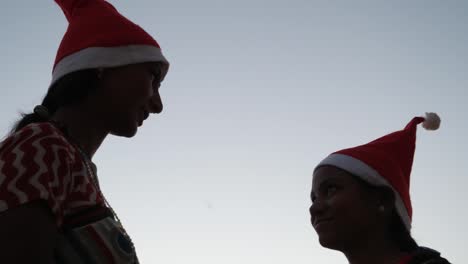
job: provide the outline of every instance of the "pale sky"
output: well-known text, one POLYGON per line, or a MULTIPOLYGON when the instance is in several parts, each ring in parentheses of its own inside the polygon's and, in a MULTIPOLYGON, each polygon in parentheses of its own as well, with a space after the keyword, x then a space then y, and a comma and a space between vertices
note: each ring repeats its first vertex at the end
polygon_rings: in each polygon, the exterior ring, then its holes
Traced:
MULTIPOLYGON (((437 112, 442 118, 441 130, 432 132, 419 129, 411 186, 413 209, 413 236, 420 244, 441 251, 452 263, 467 263, 468 214, 467 210, 468 138, 467 104, 468 94, 468 1, 401 0, 385 1, 242 0, 232 1, 198 0, 177 0, 165 1, 143 0, 122 1, 112 0, 120 12, 144 28, 157 39, 172 66, 161 90, 165 106, 164 112, 149 119, 133 139, 108 137, 95 157, 104 194, 117 212, 135 242, 141 263, 187 264, 252 263, 338 264, 347 262, 341 253, 322 248, 310 223, 308 210, 312 170, 319 161, 331 152, 364 143, 404 127, 413 116, 429 111, 437 112)), ((57 48, 67 25, 64 15, 53 1, 4 1, 0 10, 1 53, 0 84, 3 92, 0 105, 0 133, 4 136, 22 111, 30 112, 46 93, 57 48)))

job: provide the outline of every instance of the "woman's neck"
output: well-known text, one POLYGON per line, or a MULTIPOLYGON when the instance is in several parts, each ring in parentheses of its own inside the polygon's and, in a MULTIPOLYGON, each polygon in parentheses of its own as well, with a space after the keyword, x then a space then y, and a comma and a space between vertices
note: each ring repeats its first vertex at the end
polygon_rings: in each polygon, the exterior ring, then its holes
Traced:
POLYGON ((66 129, 66 133, 69 138, 69 140, 78 145, 87 156, 91 159, 106 137, 110 133, 103 124, 102 120, 96 117, 95 113, 84 107, 77 107, 70 107, 59 109, 52 117, 52 121, 56 122, 66 129))
POLYGON ((356 244, 351 248, 343 252, 348 260, 349 264, 377 264, 375 263, 384 264, 399 264, 399 262, 406 254, 399 249, 396 245, 387 239, 377 239, 367 239, 361 243, 356 244))

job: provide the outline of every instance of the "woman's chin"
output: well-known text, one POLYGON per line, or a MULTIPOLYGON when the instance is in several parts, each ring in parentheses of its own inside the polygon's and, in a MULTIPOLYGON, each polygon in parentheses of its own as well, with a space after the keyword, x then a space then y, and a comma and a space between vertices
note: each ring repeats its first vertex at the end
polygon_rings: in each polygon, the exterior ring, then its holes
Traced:
POLYGON ((341 247, 338 245, 340 244, 338 240, 337 242, 337 239, 331 236, 327 236, 323 235, 321 236, 319 236, 319 242, 321 246, 326 248, 334 250, 339 250, 341 247))
POLYGON ((110 133, 113 135, 117 136, 130 138, 136 135, 136 134, 138 130, 138 124, 136 124, 132 126, 129 125, 124 127, 124 126, 117 128, 113 129, 110 133))

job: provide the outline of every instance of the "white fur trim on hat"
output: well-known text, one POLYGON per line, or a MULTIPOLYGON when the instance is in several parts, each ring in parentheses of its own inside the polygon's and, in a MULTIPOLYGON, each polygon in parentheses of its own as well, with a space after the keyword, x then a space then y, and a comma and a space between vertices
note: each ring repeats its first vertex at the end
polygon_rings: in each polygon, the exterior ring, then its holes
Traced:
POLYGON ((69 73, 80 70, 96 68, 101 68, 122 66, 131 64, 147 62, 163 62, 166 66, 162 73, 162 79, 166 74, 168 69, 169 63, 163 55, 160 49, 154 46, 146 45, 127 45, 129 46, 109 47, 93 47, 84 49, 65 57, 57 63, 53 71, 51 85, 55 83, 59 79, 69 73))
POLYGON ((389 187, 393 192, 395 196, 395 204, 396 210, 401 219, 408 231, 412 230, 411 229, 411 221, 408 213, 399 193, 391 186, 386 179, 381 176, 378 172, 360 160, 353 157, 342 154, 335 153, 330 155, 320 162, 314 170, 314 174, 319 167, 328 165, 333 166, 346 171, 360 178, 365 181, 374 186, 380 186, 389 187))

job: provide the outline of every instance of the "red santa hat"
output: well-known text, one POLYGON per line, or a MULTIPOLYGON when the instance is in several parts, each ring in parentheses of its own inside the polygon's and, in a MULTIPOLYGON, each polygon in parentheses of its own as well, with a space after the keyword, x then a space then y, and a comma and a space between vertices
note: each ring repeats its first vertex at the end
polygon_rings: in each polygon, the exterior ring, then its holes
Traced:
POLYGON ((339 168, 348 172, 375 186, 384 186, 388 187, 393 191, 395 198, 395 206, 396 210, 407 230, 411 230, 412 212, 412 208, 409 190, 410 184, 410 177, 415 149, 416 131, 417 125, 421 123, 424 128, 428 130, 435 130, 439 128, 440 124, 440 119, 438 115, 434 113, 426 113, 426 117, 416 117, 411 120, 403 130, 397 131, 360 146, 341 150, 334 153, 325 158, 315 169, 327 165, 333 166, 339 168))
POLYGON ((111 4, 104 0, 55 0, 63 11, 69 23, 68 28, 59 47, 56 57, 53 69, 51 85, 66 74, 80 70, 86 69, 123 66, 136 63, 151 62, 161 62, 163 65, 162 79, 166 75, 169 64, 162 53, 159 44, 146 32, 140 27, 121 15, 111 4))

